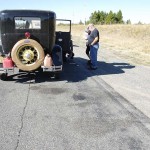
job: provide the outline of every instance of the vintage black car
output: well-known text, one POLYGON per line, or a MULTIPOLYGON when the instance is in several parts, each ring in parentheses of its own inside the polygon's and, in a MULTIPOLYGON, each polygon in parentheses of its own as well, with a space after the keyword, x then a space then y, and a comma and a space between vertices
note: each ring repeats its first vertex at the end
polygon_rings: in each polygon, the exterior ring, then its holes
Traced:
MULTIPOLYGON (((70 25, 70 29, 68 32, 56 31, 56 21, 57 21, 55 12, 50 11, 30 10, 4 10, 0 12, 0 23, 1 39, 1 43, 2 47, 1 54, 4 57, 9 56, 12 60, 15 66, 21 70, 29 72, 37 70, 42 67, 43 71, 56 72, 61 72, 63 68, 63 61, 66 61, 66 56, 69 55, 73 59, 73 46, 71 38, 71 20, 61 20, 64 21, 69 21, 70 25), (43 64, 45 57, 48 54, 52 59, 53 65, 49 67, 45 67, 43 64)), ((9 68, 5 67, 3 76, 7 77, 7 72, 9 68)))

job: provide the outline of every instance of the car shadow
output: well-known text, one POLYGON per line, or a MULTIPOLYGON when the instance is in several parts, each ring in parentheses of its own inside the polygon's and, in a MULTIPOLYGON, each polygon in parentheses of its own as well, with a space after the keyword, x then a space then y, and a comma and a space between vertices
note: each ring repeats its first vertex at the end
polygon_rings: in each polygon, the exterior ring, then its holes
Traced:
POLYGON ((30 73, 19 73, 12 75, 8 77, 8 81, 13 81, 23 83, 32 83, 51 82, 57 82, 61 81, 72 82, 79 82, 85 80, 90 77, 94 76, 98 76, 116 74, 120 74, 125 73, 126 68, 127 69, 132 69, 136 67, 127 63, 121 62, 122 63, 115 62, 111 63, 107 63, 103 61, 98 61, 98 69, 96 70, 91 70, 87 69, 90 67, 87 64, 87 59, 82 58, 78 57, 73 58, 75 59, 67 59, 67 61, 63 66, 63 70, 60 74, 60 78, 56 80, 53 73, 44 72, 30 73))
POLYGON ((96 70, 91 70, 87 69, 90 67, 87 64, 87 59, 82 58, 78 57, 73 58, 75 59, 71 59, 69 60, 64 64, 63 71, 60 75, 60 79, 51 78, 51 80, 48 74, 46 77, 44 74, 43 74, 36 76, 35 81, 35 83, 44 82, 50 81, 50 82, 54 81, 58 81, 75 82, 80 82, 87 79, 88 78, 94 76, 110 75, 113 74, 121 74, 125 73, 126 68, 127 69, 132 69, 136 67, 134 66, 124 62, 118 63, 119 62, 107 63, 102 61, 98 61, 98 69, 96 70))

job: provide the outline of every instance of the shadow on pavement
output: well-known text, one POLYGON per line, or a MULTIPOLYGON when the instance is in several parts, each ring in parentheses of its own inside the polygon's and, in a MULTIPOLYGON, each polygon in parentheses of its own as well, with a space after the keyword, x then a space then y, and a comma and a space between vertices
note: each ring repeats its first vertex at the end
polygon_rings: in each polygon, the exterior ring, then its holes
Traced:
POLYGON ((62 75, 62 79, 63 79, 69 82, 78 82, 84 80, 85 80, 89 77, 102 75, 119 74, 125 73, 124 69, 131 69, 136 67, 126 63, 110 63, 102 62, 98 61, 98 69, 96 70, 91 70, 87 69, 90 67, 87 64, 87 59, 79 58, 74 58, 74 60, 73 61, 69 63, 64 65, 64 71, 62 75))
POLYGON ((88 69, 87 60, 83 58, 77 58, 75 57, 74 59, 70 59, 65 63, 64 64, 63 68, 63 72, 60 73, 60 79, 55 79, 53 74, 51 73, 44 72, 30 73, 20 73, 9 76, 8 81, 13 81, 23 83, 31 83, 52 82, 66 81, 67 82, 79 82, 85 80, 89 77, 96 76, 104 75, 119 74, 125 73, 124 69, 131 69, 136 67, 126 63, 110 63, 102 62, 98 61, 98 69, 96 70, 90 70, 88 69), (32 81, 33 80, 35 81, 32 81))

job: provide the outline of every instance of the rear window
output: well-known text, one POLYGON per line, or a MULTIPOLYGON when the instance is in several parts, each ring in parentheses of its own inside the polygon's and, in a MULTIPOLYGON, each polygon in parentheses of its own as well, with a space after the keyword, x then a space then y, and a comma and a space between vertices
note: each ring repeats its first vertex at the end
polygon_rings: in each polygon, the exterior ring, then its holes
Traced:
POLYGON ((16 17, 14 18, 15 22, 15 29, 41 29, 41 19, 37 17, 16 17))

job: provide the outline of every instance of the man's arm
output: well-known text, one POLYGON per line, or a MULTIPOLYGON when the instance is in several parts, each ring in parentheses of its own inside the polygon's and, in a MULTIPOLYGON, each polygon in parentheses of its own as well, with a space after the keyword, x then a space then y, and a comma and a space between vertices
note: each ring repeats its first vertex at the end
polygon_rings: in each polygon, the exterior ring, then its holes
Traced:
POLYGON ((98 35, 93 41, 91 44, 92 45, 94 45, 98 40, 98 35))

